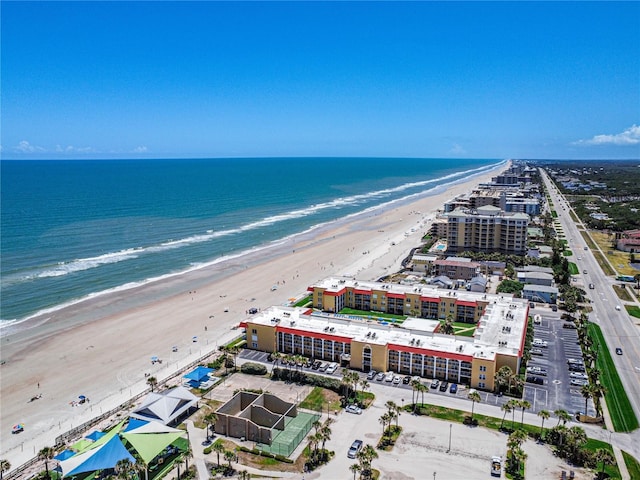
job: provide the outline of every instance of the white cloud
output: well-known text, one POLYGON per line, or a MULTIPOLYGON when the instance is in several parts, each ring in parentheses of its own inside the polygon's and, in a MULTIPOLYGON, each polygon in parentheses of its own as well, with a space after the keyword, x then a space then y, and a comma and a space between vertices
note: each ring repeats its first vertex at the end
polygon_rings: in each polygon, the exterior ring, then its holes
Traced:
POLYGON ((134 148, 131 153, 146 153, 148 152, 148 148, 145 146, 139 146, 135 148, 134 148))
POLYGON ((467 152, 462 146, 456 143, 455 143, 449 151, 450 154, 460 155, 461 154, 466 154, 467 152))
POLYGON ((634 125, 618 134, 607 134, 595 135, 593 138, 584 140, 579 140, 572 143, 574 145, 588 146, 595 145, 612 145, 623 146, 640 144, 640 126, 634 125))
POLYGON ((13 150, 17 152, 24 153, 30 153, 45 152, 44 148, 38 146, 32 145, 28 142, 28 141, 24 140, 19 142, 19 143, 13 150))
POLYGON ((77 153, 81 154, 92 153, 97 153, 92 147, 75 147, 70 145, 63 147, 60 145, 56 145, 55 152, 58 153, 77 153))

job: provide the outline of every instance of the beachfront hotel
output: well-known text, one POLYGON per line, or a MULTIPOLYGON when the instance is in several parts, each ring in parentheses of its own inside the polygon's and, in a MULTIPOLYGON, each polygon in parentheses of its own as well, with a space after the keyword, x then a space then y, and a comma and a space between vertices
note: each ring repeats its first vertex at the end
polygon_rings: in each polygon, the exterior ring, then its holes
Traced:
POLYGON ((500 208, 489 205, 472 210, 459 208, 446 214, 447 222, 447 253, 457 253, 465 251, 478 252, 496 252, 504 254, 525 255, 527 247, 527 230, 529 222, 529 216, 524 213, 503 212, 500 208))
POLYGON ((428 286, 414 287, 373 282, 362 282, 344 278, 330 278, 308 289, 313 292, 313 308, 272 307, 240 323, 247 331, 247 348, 268 352, 302 355, 306 357, 338 363, 342 366, 367 372, 371 370, 445 380, 484 390, 494 390, 494 374, 505 365, 518 372, 524 348, 528 316, 528 303, 510 295, 476 294, 467 292, 440 290, 428 286), (394 322, 388 319, 375 317, 374 311, 368 318, 334 313, 345 307, 409 315, 404 321, 394 322), (441 320, 448 317, 470 325, 467 333, 473 332, 473 336, 440 334, 441 320))

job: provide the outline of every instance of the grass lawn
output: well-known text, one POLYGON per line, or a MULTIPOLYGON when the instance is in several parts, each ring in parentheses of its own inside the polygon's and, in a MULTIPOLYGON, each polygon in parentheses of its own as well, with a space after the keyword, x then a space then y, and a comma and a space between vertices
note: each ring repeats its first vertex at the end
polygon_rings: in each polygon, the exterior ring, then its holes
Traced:
POLYGON ((572 209, 571 211, 570 209, 569 213, 572 219, 575 223, 579 223, 579 220, 577 216, 572 209))
POLYGON ((365 311, 357 310, 349 308, 344 308, 338 313, 345 315, 352 315, 362 317, 366 319, 370 318, 377 319, 391 320, 395 323, 402 323, 407 317, 403 315, 398 315, 390 314, 382 312, 370 311, 369 312, 365 311))
POLYGON ((553 210, 552 209, 551 214, 553 218, 557 218, 558 216, 557 211, 553 210))
POLYGON ((599 353, 597 360, 597 366, 602 373, 601 377, 601 381, 606 390, 605 399, 615 431, 621 431, 628 432, 638 428, 638 423, 614 364, 599 326, 589 322, 588 329, 589 336, 593 339, 599 353))
MULTIPOLYGON (((598 440, 589 438, 584 448, 594 453, 598 449, 603 449, 607 450, 615 457, 611 445, 605 442, 598 440)), ((622 478, 618 467, 614 459, 614 464, 606 466, 604 471, 609 476, 606 478, 614 479, 618 479, 622 478)), ((601 471, 601 463, 598 463, 598 466, 593 470, 601 471)), ((636 478, 632 476, 631 478, 636 478)))
POLYGON ((638 318, 640 318, 640 307, 636 306, 631 306, 627 305, 625 307, 628 313, 632 316, 638 318))
POLYGON ((588 231, 582 231, 581 233, 584 240, 587 245, 591 250, 595 250, 597 247, 593 240, 592 239, 588 231))
POLYGON ((614 284, 613 286, 614 290, 619 298, 622 300, 627 301, 634 301, 634 300, 630 293, 628 292, 626 287, 624 288, 623 289, 621 285, 618 285, 614 284))
MULTIPOLYGON (((454 328, 454 335, 473 337, 476 328, 476 324, 471 324, 459 322, 453 322, 452 324, 454 328)), ((445 323, 441 322, 441 325, 445 323)))
POLYGON ((303 307, 310 303, 311 301, 311 296, 306 296, 294 304, 294 307, 303 307))
POLYGON ((628 471, 630 475, 630 478, 635 479, 640 479, 640 463, 631 455, 624 451, 622 453, 628 471))
POLYGON ((300 403, 299 407, 318 412, 322 412, 328 403, 330 411, 335 411, 341 409, 340 397, 336 392, 319 387, 314 387, 304 400, 300 403))
POLYGON ((599 245, 600 249, 605 253, 606 257, 620 275, 634 275, 638 272, 629 265, 630 261, 630 257, 629 253, 616 250, 612 245, 612 237, 605 233, 597 231, 591 231, 591 236, 595 242, 599 245))
POLYGON ((569 272, 570 274, 574 275, 579 273, 579 270, 576 264, 572 262, 569 262, 568 266, 569 272))

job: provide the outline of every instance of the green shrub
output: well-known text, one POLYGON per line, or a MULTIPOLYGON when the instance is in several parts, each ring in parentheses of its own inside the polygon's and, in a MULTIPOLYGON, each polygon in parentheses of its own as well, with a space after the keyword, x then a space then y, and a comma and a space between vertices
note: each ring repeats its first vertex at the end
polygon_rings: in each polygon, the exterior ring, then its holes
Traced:
POLYGON ((203 453, 206 454, 210 454, 212 452, 212 448, 209 446, 205 448, 204 447, 203 453))
POLYGON ((254 363, 249 362, 245 363, 241 366, 241 372, 246 374, 253 375, 265 375, 267 372, 267 368, 265 365, 254 363))

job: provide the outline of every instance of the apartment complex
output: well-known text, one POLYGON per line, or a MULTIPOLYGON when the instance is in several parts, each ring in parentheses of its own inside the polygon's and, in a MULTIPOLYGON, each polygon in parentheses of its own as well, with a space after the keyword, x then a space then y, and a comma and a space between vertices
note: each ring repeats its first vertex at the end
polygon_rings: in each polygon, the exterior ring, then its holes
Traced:
POLYGON ((482 252, 496 252, 507 254, 524 255, 526 251, 527 229, 529 222, 529 216, 523 213, 507 213, 494 206, 487 206, 472 210, 457 209, 447 215, 447 252, 456 253, 465 251, 482 252))
MULTIPOLYGON (((440 322, 436 319, 410 317, 398 324, 378 320, 291 307, 272 307, 240 323, 247 331, 247 347, 262 351, 301 355, 315 359, 337 362, 342 366, 367 372, 373 370, 445 380, 484 390, 494 390, 494 374, 503 366, 509 366, 515 373, 519 369, 525 341, 528 315, 528 303, 508 295, 476 295, 476 309, 480 314, 473 337, 439 334, 440 322)), ((452 295, 445 295, 441 300, 448 310, 461 300, 452 295)), ((466 293, 462 301, 471 303, 472 294, 466 293)), ((337 285, 331 292, 338 292, 337 285)))

